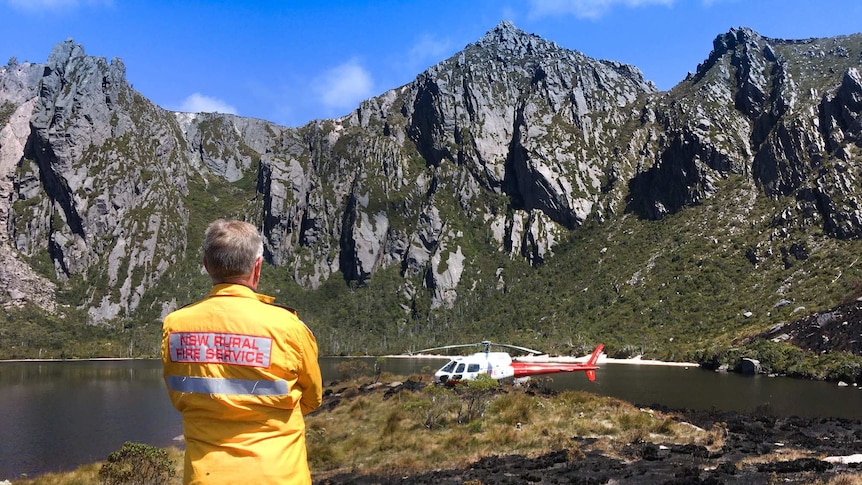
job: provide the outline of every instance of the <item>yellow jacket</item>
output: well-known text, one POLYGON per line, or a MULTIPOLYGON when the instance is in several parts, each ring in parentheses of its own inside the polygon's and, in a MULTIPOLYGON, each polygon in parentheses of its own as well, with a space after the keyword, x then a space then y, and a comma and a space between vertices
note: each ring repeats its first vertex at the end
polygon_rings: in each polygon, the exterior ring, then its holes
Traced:
POLYGON ((312 333, 291 310, 269 304, 275 299, 256 293, 243 285, 221 284, 213 287, 208 298, 169 314, 164 320, 162 346, 164 377, 172 403, 182 413, 186 445, 184 480, 185 484, 248 483, 312 483, 307 461, 303 415, 319 408, 322 398, 322 385, 316 341, 312 333))

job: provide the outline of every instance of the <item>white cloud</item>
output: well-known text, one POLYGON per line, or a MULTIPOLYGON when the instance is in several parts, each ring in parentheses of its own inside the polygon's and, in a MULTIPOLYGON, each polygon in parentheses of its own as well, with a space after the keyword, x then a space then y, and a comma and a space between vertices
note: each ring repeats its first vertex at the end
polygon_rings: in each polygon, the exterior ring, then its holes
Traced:
POLYGON ((530 17, 534 18, 559 15, 573 15, 579 18, 598 19, 614 7, 620 5, 627 7, 636 7, 654 5, 660 5, 671 6, 675 0, 530 0, 530 17))
POLYGON ((436 63, 441 61, 448 55, 452 54, 452 49, 451 42, 440 40, 431 35, 424 35, 412 46, 408 52, 408 57, 411 68, 419 68, 425 66, 429 63, 436 63))
POLYGON ((219 99, 206 96, 198 93, 194 93, 185 99, 176 111, 199 113, 204 112, 216 112, 226 114, 237 114, 236 108, 219 99))
POLYGON ((317 79, 314 88, 320 97, 320 101, 328 108, 353 108, 361 101, 370 97, 372 93, 373 85, 372 77, 366 69, 361 65, 357 59, 351 59, 350 61, 330 69, 317 79))

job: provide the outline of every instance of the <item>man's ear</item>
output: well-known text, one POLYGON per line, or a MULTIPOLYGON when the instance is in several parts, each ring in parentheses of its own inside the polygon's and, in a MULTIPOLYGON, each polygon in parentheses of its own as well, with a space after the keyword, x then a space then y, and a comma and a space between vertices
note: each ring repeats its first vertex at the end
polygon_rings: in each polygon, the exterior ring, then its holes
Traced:
POLYGON ((263 258, 262 257, 258 257, 255 262, 253 269, 253 281, 255 289, 258 286, 261 275, 263 258))

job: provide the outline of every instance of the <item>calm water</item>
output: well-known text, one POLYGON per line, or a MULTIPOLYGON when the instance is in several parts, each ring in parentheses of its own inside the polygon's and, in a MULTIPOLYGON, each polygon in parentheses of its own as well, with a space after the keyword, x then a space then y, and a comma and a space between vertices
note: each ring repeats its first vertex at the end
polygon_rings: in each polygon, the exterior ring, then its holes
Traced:
MULTIPOLYGON (((182 433, 181 417, 171 406, 163 387, 160 361, 0 362, 0 480, 52 471, 70 470, 81 464, 102 460, 126 441, 136 441, 158 446, 180 444, 173 439, 182 433)), ((640 405, 660 404, 672 407, 749 411, 764 408, 777 415, 828 416, 862 419, 862 390, 852 387, 841 388, 834 384, 758 376, 750 377, 683 368, 603 364, 596 382, 589 383, 582 373, 557 375, 548 383, 552 388, 586 390, 627 400, 640 405)), ((435 369, 445 362, 439 359, 386 359, 384 371, 405 375, 435 369)), ((336 367, 343 359, 323 357, 321 364, 325 382, 339 378, 336 367)), ((370 366, 376 359, 366 359, 370 366)))

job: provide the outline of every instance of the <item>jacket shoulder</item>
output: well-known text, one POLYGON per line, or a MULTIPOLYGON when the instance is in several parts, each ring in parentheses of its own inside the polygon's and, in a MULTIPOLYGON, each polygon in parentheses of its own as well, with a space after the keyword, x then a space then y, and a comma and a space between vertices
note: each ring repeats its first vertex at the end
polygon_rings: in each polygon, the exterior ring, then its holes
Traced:
POLYGON ((285 310, 295 317, 296 319, 309 334, 313 337, 313 333, 310 327, 303 321, 299 317, 296 309, 288 306, 272 302, 273 303, 266 303, 267 305, 285 310))
POLYGON ((298 317, 298 313, 297 310, 291 307, 273 302, 274 303, 267 303, 267 305, 274 307, 280 308, 287 311, 293 315, 298 317))

